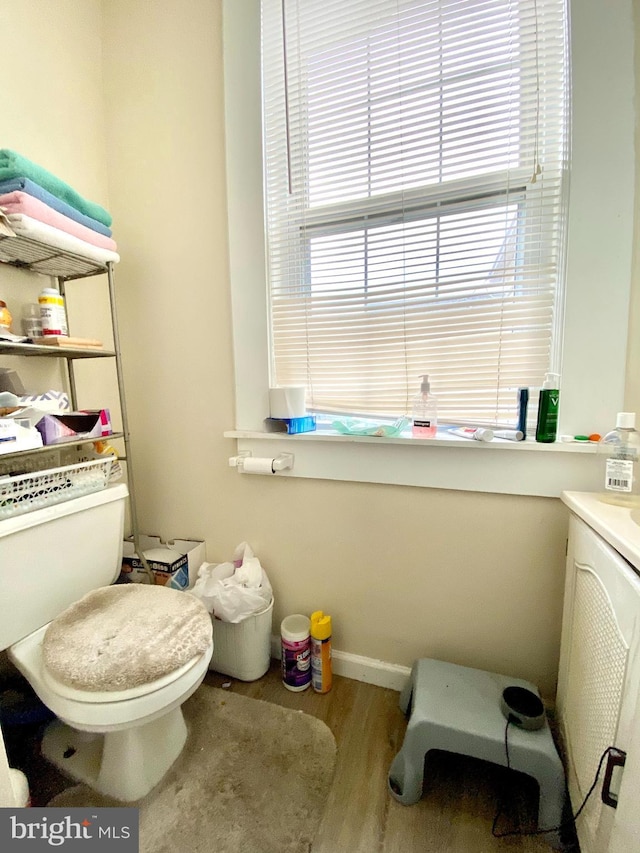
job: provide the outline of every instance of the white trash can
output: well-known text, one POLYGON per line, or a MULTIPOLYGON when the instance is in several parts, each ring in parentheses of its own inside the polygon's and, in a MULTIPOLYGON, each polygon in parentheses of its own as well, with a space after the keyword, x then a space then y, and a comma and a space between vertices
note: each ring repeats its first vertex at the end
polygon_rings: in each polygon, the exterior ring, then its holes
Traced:
POLYGON ((273 596, 268 606, 263 610, 237 623, 229 623, 213 617, 213 637, 214 651, 208 669, 228 675, 243 681, 253 681, 262 677, 269 669, 271 657, 271 637, 273 602, 273 596))

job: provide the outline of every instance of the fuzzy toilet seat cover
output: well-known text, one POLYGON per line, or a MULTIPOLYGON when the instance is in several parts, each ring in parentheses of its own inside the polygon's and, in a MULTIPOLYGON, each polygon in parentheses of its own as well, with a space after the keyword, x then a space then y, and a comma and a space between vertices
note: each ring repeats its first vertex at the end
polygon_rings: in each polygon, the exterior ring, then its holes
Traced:
POLYGON ((127 584, 101 588, 90 592, 58 616, 48 627, 43 642, 44 663, 49 672, 61 682, 76 689, 90 691, 122 691, 152 682, 175 671, 207 650, 212 638, 212 619, 201 601, 189 593, 158 586, 127 584))

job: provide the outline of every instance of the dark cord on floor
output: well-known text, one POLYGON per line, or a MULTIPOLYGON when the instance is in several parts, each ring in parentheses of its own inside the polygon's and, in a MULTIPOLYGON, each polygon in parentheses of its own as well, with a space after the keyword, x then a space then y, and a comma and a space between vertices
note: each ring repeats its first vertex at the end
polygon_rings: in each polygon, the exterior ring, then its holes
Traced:
MULTIPOLYGON (((546 833, 558 832, 564 829, 574 826, 575 822, 585 807, 597 784, 604 760, 611 751, 617 752, 615 747, 610 746, 605 749, 600 758, 598 766, 594 780, 581 805, 573 816, 555 827, 528 831, 520 829, 502 832, 497 832, 496 827, 503 810, 503 802, 499 803, 492 825, 492 836, 500 838, 511 836, 527 836, 542 835, 546 833)), ((506 724, 504 738, 507 769, 511 769, 508 742, 508 734, 509 726, 515 722, 515 718, 509 717, 506 724)))

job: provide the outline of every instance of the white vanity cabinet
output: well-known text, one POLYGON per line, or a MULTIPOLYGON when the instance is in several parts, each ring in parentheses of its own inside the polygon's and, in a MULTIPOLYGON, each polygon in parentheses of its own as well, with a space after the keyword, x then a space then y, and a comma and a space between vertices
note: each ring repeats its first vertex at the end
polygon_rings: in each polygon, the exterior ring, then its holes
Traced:
POLYGON ((605 758, 596 787, 576 824, 582 853, 629 853, 640 850, 640 728, 640 531, 630 510, 605 504, 592 494, 567 492, 561 497, 571 510, 566 568, 565 594, 557 700, 558 720, 567 762, 567 779, 574 813, 580 806, 594 781, 601 756, 610 745, 627 753, 625 767, 612 770, 611 791, 618 800, 617 809, 605 804, 601 797, 607 762, 605 758))

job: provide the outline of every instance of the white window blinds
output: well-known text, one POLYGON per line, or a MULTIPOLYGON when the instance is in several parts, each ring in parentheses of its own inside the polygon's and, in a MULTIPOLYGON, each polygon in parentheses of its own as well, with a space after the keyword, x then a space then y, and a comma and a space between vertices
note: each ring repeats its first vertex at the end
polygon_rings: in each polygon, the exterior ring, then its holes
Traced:
POLYGON ((306 384, 310 409, 335 413, 397 417, 408 412, 422 374, 429 373, 442 422, 513 423, 518 386, 540 386, 545 372, 558 367, 561 338, 562 272, 564 225, 563 183, 567 167, 567 12, 562 0, 263 0, 263 93, 267 236, 273 384, 306 384))

